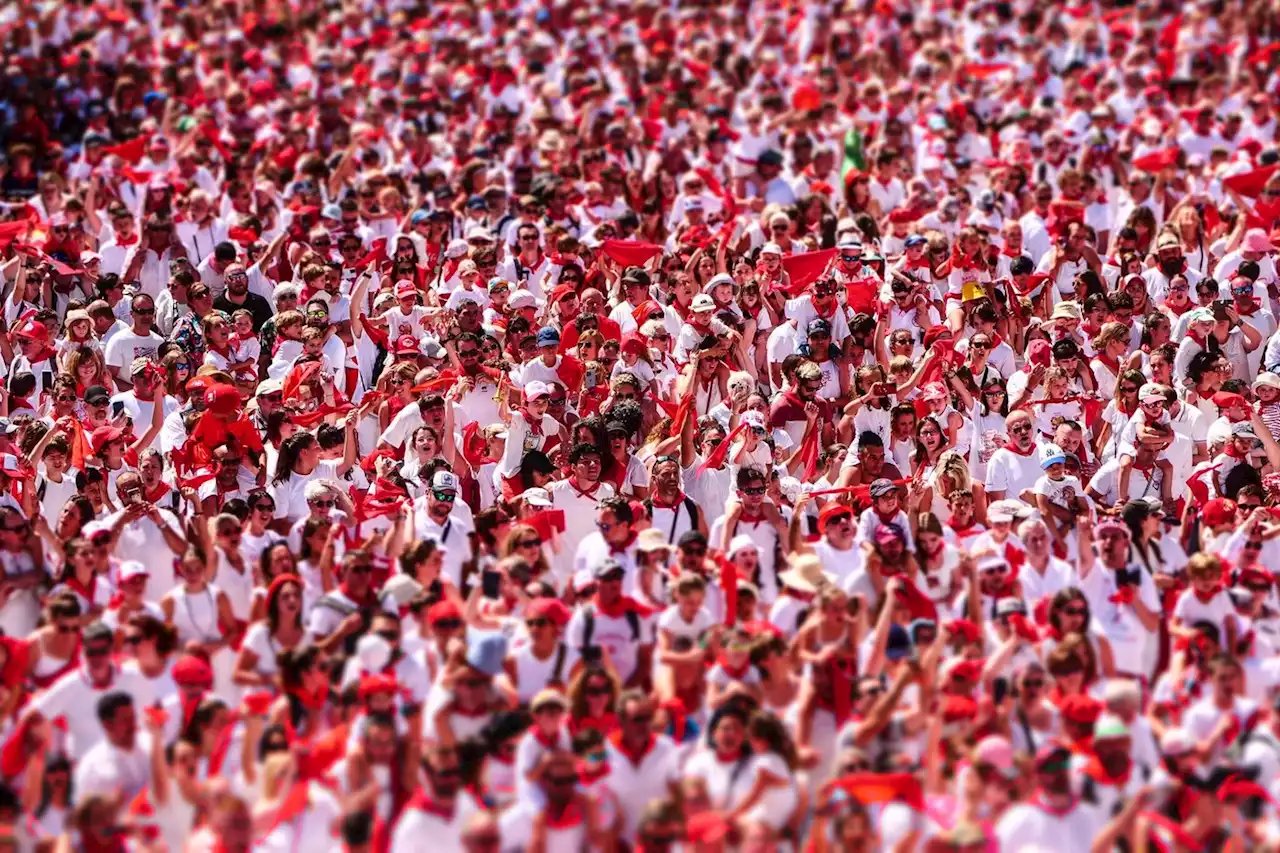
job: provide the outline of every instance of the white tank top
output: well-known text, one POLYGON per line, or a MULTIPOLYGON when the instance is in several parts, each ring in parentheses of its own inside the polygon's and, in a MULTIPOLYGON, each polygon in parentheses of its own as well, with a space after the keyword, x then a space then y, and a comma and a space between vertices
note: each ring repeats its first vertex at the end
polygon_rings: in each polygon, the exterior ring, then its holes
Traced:
POLYGON ((38 679, 47 678, 66 668, 70 662, 72 658, 57 658, 49 651, 43 640, 40 644, 41 654, 34 667, 33 676, 38 679))
POLYGON ((243 574, 233 567, 230 561, 222 551, 218 550, 217 572, 214 579, 218 588, 224 591, 228 597, 232 613, 238 620, 248 620, 253 599, 254 581, 252 566, 245 560, 245 570, 243 574))
MULTIPOLYGON (((559 656, 557 647, 546 660, 540 660, 534 655, 531 644, 527 644, 514 654, 513 659, 516 671, 518 696, 521 703, 529 703, 538 691, 546 687, 553 677, 556 661, 559 656)), ((562 683, 567 681, 570 664, 566 650, 566 660, 561 669, 560 678, 562 683)))
POLYGON ((203 592, 189 593, 181 586, 173 591, 174 603, 173 621, 181 644, 194 640, 199 642, 221 639, 222 632, 218 622, 217 600, 218 588, 209 584, 203 592))

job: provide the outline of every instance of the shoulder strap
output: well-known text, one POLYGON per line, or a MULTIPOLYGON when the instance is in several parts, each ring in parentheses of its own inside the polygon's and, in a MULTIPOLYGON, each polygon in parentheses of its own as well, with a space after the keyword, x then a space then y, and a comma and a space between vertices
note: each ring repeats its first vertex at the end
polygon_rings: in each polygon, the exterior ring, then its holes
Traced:
POLYGON ((326 593, 315 602, 315 606, 322 606, 335 611, 345 616, 360 612, 360 608, 355 606, 343 600, 337 598, 330 593, 326 593))
POLYGON ((584 610, 582 636, 582 648, 586 649, 591 647, 595 628, 595 607, 589 604, 584 610))
POLYGON ((567 655, 567 646, 562 641, 558 646, 552 672, 551 681, 552 684, 563 684, 563 670, 567 655))
POLYGON ((633 642, 639 642, 641 638, 641 628, 639 616, 634 610, 626 610, 625 617, 631 631, 633 642))
POLYGON ((690 517, 691 529, 697 530, 699 519, 699 511, 697 503, 690 497, 686 496, 684 500, 684 506, 690 517))

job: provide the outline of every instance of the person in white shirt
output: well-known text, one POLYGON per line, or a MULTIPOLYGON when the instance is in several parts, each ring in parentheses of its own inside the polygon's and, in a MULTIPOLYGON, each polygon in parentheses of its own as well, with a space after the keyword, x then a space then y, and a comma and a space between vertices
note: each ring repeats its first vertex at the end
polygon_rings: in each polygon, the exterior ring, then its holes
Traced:
POLYGON ((106 736, 81 757, 75 766, 74 787, 78 799, 94 794, 110 795, 122 794, 125 802, 131 801, 147 784, 150 778, 150 762, 148 752, 138 744, 138 712, 133 698, 128 692, 112 691, 98 700, 95 714, 106 736))

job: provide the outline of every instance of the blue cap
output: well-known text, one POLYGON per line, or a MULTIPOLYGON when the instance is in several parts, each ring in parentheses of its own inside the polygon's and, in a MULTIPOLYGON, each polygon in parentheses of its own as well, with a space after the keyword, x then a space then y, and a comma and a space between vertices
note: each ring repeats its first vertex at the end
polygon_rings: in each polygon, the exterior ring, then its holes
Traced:
POLYGON ((340 207, 336 204, 331 203, 324 206, 321 211, 321 217, 327 219, 340 220, 342 217, 342 212, 340 207))
POLYGON ((149 105, 157 101, 164 102, 168 97, 163 93, 155 91, 146 93, 142 98, 144 105, 149 105))
POLYGON ((806 329, 807 335, 822 334, 831 334, 831 326, 829 322, 822 318, 813 318, 807 325, 806 329))
POLYGON ((919 245, 927 244, 926 238, 917 234, 912 234, 905 239, 904 243, 904 247, 910 248, 919 245))
POLYGON ((546 346, 558 346, 560 342, 560 334, 555 328, 547 326, 540 329, 537 334, 536 339, 537 346, 541 347, 546 346))
POLYGON ((890 628, 886 642, 884 654, 888 660, 895 661, 902 660, 910 655, 913 647, 911 638, 906 628, 898 624, 892 624, 890 628))
POLYGON ((418 74, 414 73, 410 73, 404 76, 403 85, 407 87, 412 86, 418 86, 422 84, 422 77, 418 74))
POLYGON ((494 632, 485 632, 471 641, 468 645, 466 659, 467 665, 486 675, 495 676, 502 672, 507 652, 507 640, 502 634, 494 632))
POLYGON ((467 202, 467 208, 474 210, 480 210, 485 208, 485 200, 480 196, 471 196, 467 202))
POLYGON ((410 220, 411 224, 418 224, 427 221, 429 216, 428 212, 420 209, 414 211, 411 215, 410 220))

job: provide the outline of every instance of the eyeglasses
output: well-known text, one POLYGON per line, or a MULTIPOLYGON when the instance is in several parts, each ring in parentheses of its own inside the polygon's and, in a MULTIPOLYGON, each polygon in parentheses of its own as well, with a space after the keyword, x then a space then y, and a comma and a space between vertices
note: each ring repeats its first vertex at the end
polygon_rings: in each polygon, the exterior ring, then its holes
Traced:
POLYGON ((311 506, 321 509, 330 509, 336 507, 336 500, 330 499, 313 499, 307 502, 311 506))
POLYGON ((704 546, 698 545, 686 545, 681 548, 681 551, 688 556, 693 557, 702 557, 706 555, 708 549, 704 546))
POLYGON ((1019 434, 1026 434, 1033 431, 1033 426, 1030 424, 1021 424, 1009 427, 1009 432, 1016 435, 1019 434))
POLYGON ((973 340, 970 344, 970 348, 975 349, 981 349, 983 350, 990 349, 991 346, 989 342, 973 340))
POLYGON ((1139 386, 1133 385, 1129 385, 1125 386, 1121 386, 1122 393, 1131 394, 1139 392, 1139 386))
POLYGON ((456 494, 452 492, 432 490, 432 495, 437 501, 449 503, 455 502, 456 498, 456 494))
POLYGON ((357 574, 372 573, 372 565, 368 563, 358 563, 350 565, 346 570, 348 574, 357 574))
POLYGON ((132 313, 144 316, 150 316, 155 314, 155 308, 133 308, 132 313))
MULTIPOLYGON (((128 646, 137 646, 145 639, 139 634, 128 634, 123 637, 123 643, 128 646)), ((59 630, 62 631, 62 626, 59 626, 59 630)))
POLYGON ((537 618, 531 619, 526 622, 526 626, 530 629, 536 629, 550 626, 552 624, 550 620, 546 619, 537 618))
POLYGON ((537 548, 541 547, 542 543, 540 539, 526 539, 528 540, 523 540, 517 543, 517 548, 537 548))
POLYGON ((766 491, 766 487, 762 486, 758 486, 756 487, 749 487, 742 489, 743 493, 750 496, 763 495, 766 491))
POLYGON ((217 531, 217 536, 230 537, 241 537, 243 532, 242 530, 235 528, 230 528, 228 529, 222 529, 217 531))

